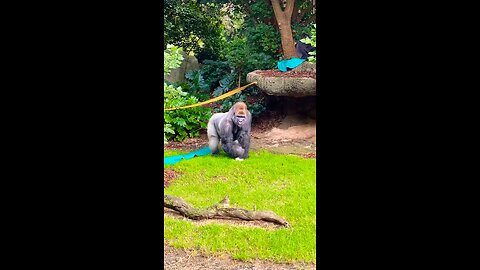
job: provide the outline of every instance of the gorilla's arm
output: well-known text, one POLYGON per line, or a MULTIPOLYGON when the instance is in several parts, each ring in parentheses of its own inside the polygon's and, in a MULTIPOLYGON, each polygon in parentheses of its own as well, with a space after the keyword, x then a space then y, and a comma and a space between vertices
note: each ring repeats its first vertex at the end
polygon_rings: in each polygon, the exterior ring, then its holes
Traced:
POLYGON ((220 127, 220 133, 222 149, 228 154, 233 157, 236 157, 235 151, 232 150, 234 138, 233 135, 233 124, 231 120, 227 119, 223 119, 222 124, 220 127))
POLYGON ((251 125, 251 116, 250 112, 247 112, 247 117, 246 122, 243 127, 239 130, 238 137, 237 139, 239 143, 244 149, 244 153, 239 157, 244 159, 249 157, 248 156, 248 155, 250 143, 251 125))
POLYGON ((219 133, 221 140, 222 149, 232 157, 236 157, 235 153, 232 148, 234 139, 233 132, 233 126, 234 124, 232 118, 233 120, 234 111, 233 106, 226 115, 220 120, 219 127, 219 133))

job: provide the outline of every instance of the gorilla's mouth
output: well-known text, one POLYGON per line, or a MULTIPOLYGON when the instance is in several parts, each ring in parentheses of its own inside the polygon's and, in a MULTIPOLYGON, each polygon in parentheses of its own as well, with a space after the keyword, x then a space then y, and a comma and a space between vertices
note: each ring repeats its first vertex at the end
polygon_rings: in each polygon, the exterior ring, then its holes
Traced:
POLYGON ((237 116, 238 122, 240 124, 242 124, 244 122, 245 118, 245 116, 237 116))

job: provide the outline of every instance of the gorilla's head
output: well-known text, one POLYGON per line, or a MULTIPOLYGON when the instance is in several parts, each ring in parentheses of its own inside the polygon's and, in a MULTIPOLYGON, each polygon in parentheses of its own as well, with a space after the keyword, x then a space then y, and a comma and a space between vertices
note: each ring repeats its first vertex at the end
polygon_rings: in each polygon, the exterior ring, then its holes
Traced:
POLYGON ((240 126, 241 126, 246 122, 247 118, 247 107, 245 103, 243 102, 238 102, 232 107, 233 111, 233 121, 235 125, 240 126))

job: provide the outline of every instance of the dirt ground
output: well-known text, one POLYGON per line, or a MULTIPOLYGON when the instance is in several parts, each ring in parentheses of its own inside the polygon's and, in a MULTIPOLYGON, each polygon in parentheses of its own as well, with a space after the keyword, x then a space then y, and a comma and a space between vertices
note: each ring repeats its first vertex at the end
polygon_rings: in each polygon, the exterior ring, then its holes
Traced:
MULTIPOLYGON (((250 149, 255 150, 264 149, 276 153, 301 155, 307 158, 316 158, 316 120, 297 114, 284 115, 274 112, 267 112, 257 119, 254 119, 252 126, 251 142, 250 149)), ((205 129, 199 138, 191 138, 181 142, 169 142, 165 147, 166 150, 187 150, 185 151, 195 150, 209 145, 205 129)))
POLYGON ((192 250, 175 249, 165 244, 164 255, 164 269, 167 270, 285 270, 316 269, 314 264, 309 264, 300 263, 294 264, 283 264, 266 261, 257 260, 250 262, 245 262, 237 260, 234 260, 226 256, 218 257, 220 256, 206 256, 192 250))
MULTIPOLYGON (((316 158, 316 120, 297 114, 284 115, 274 112, 267 112, 260 117, 254 120, 252 124, 251 144, 250 149, 255 150, 263 149, 275 153, 290 154, 302 156, 305 158, 316 158)), ((169 270, 194 270, 198 269, 211 270, 223 269, 227 270, 244 270, 248 269, 263 270, 285 270, 308 269, 316 269, 315 264, 296 263, 288 264, 282 264, 265 261, 257 260, 250 262, 245 262, 233 259, 227 256, 220 257, 216 256, 208 256, 193 250, 177 249, 170 247, 167 242, 164 246, 164 269, 169 270)), ((169 142, 165 147, 166 150, 195 150, 209 145, 205 130, 199 138, 194 138, 188 139, 183 142, 169 142)), ((275 229, 275 226, 261 223, 255 224, 248 222, 226 220, 221 222, 234 223, 239 226, 260 226, 266 229, 275 229)), ((179 173, 172 169, 164 170, 164 189, 179 173)), ((165 215, 174 216, 177 218, 183 218, 173 211, 164 208, 165 215)), ((202 224, 208 224, 209 221, 201 221, 202 224)), ((198 221, 189 221, 194 222, 200 223, 198 221)))

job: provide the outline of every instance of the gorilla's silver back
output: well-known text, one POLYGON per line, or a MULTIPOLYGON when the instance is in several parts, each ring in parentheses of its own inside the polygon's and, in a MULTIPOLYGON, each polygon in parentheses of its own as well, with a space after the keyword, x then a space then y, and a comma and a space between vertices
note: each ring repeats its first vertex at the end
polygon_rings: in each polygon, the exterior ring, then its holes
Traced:
POLYGON ((220 132, 219 126, 220 122, 228 113, 226 112, 224 113, 217 113, 213 114, 208 123, 207 128, 207 137, 214 136, 218 137, 218 135, 220 132))

